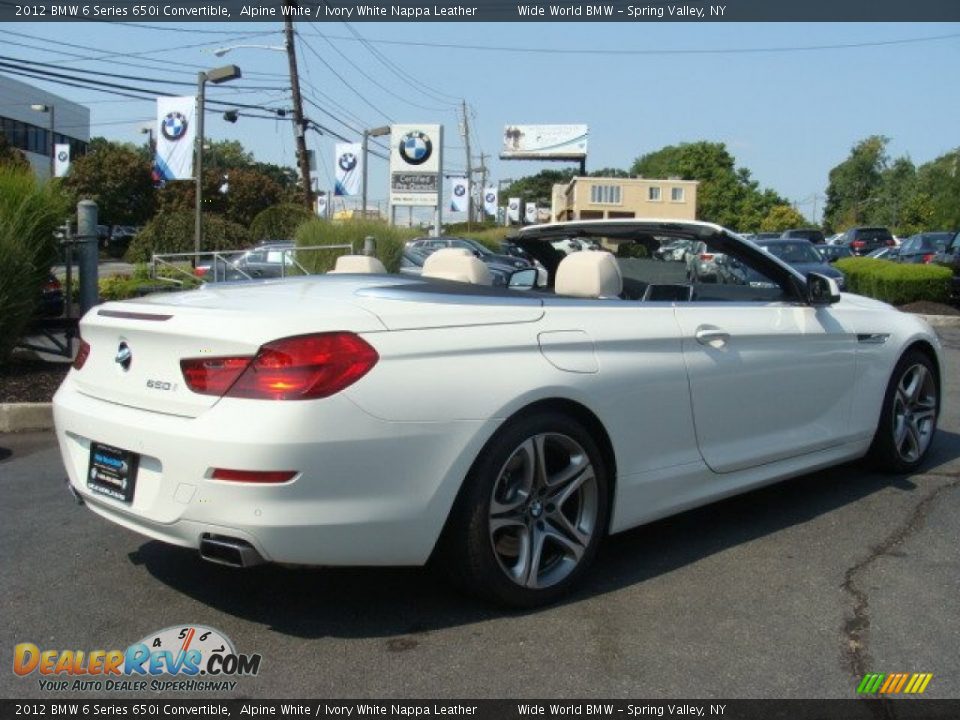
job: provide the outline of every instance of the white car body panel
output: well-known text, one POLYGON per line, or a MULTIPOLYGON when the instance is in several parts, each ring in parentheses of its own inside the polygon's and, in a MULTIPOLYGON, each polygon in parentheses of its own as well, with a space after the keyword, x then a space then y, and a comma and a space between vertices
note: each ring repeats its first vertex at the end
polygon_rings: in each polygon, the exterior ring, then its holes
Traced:
POLYGON ((576 404, 605 430, 616 466, 611 533, 751 488, 862 456, 870 445, 891 371, 906 347, 919 340, 939 354, 938 338, 922 320, 850 294, 831 306, 711 304, 568 299, 503 291, 486 295, 410 291, 417 278, 343 275, 227 285, 100 306, 84 316, 80 332, 93 348, 84 368, 71 371, 53 401, 57 436, 71 486, 94 511, 143 535, 195 548, 204 532, 248 541, 267 561, 313 565, 420 565, 429 558, 464 479, 486 443, 508 418, 537 402, 576 404), (185 386, 177 364, 182 356, 253 354, 261 344, 279 338, 331 330, 354 331, 376 349, 380 360, 366 376, 334 396, 311 401, 266 401, 196 395, 185 386), (94 494, 85 485, 91 442, 104 443, 142 454, 133 504, 94 494), (211 479, 213 467, 299 471, 292 480, 278 485, 249 485, 211 479), (700 344, 694 336, 705 324, 730 334, 722 348, 700 344), (135 358, 126 373, 113 360, 120 341, 128 341, 135 358), (104 316, 101 311, 172 316, 164 321, 104 316), (162 392, 144 386, 151 377, 178 385, 162 392), (884 341, 865 344, 866 334, 884 341))

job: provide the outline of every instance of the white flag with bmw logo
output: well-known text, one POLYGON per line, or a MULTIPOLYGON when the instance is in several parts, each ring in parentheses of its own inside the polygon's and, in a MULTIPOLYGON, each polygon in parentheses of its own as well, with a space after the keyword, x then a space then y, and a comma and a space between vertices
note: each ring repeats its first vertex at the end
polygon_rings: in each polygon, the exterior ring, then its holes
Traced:
POLYGON ((498 187, 488 187, 484 189, 484 210, 487 215, 497 216, 498 198, 498 187))
POLYGON ((182 96, 180 97, 161 97, 157 99, 157 109, 158 125, 156 136, 155 175, 160 183, 175 180, 186 180, 193 179, 193 161, 196 132, 195 124, 196 108, 195 96, 182 96))
POLYGON ((537 214, 537 208, 536 203, 532 202, 527 202, 525 208, 525 223, 532 224, 536 223, 538 219, 537 214))
POLYGON ((362 174, 362 148, 360 143, 336 143, 335 148, 335 196, 354 196, 360 193, 362 174))
POLYGON ((458 177, 453 179, 452 183, 451 204, 450 209, 454 212, 468 212, 469 180, 465 177, 458 177))
POLYGON ((69 171, 71 161, 69 144, 55 144, 55 177, 63 177, 67 175, 69 171))
POLYGON ((520 198, 511 197, 508 201, 508 221, 511 223, 519 223, 520 219, 520 198))

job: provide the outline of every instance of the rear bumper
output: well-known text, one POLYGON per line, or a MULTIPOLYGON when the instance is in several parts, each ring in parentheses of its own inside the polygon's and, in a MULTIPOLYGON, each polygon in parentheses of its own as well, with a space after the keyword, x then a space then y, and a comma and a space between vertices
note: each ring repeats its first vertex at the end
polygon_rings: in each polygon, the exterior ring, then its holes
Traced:
POLYGON ((78 392, 69 376, 54 398, 56 433, 70 484, 91 510, 111 521, 152 538, 180 546, 197 548, 203 535, 231 536, 248 542, 267 561, 314 565, 416 565, 428 560, 464 475, 495 425, 492 420, 445 423, 392 423, 368 415, 342 394, 319 401, 293 402, 222 400, 195 419, 161 414, 98 400, 78 392), (86 483, 91 442, 105 443, 141 454, 133 502, 129 504, 91 492, 86 483), (255 470, 296 470, 300 474, 285 484, 265 485, 212 480, 213 467, 255 470))

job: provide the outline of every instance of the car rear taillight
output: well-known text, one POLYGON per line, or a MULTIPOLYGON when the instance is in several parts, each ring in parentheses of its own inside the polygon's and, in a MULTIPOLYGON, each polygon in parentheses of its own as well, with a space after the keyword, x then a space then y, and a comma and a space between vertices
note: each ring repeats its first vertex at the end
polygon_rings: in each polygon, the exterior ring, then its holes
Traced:
POLYGON ((249 366, 254 357, 250 356, 238 356, 236 357, 221 357, 186 359, 181 361, 181 369, 185 380, 189 388, 194 392, 208 395, 223 396, 249 366))
POLYGON ((888 238, 885 242, 887 247, 895 247, 896 245, 896 241, 892 238, 888 238))
POLYGON ((922 260, 923 264, 928 264, 932 262, 935 258, 935 254, 929 253, 923 255, 922 260))
POLYGON ((45 284, 43 290, 45 292, 55 292, 61 290, 61 284, 59 280, 55 277, 51 277, 45 284))
POLYGON ((284 483, 290 480, 297 475, 297 471, 256 471, 215 468, 210 476, 214 479, 237 482, 268 484, 284 483))
POLYGON ((207 273, 210 267, 201 267, 203 266, 194 268, 194 275, 197 277, 204 277, 207 273))
POLYGON ((856 249, 860 249, 866 246, 865 242, 861 240, 855 240, 850 243, 850 244, 852 248, 856 249))
POLYGON ((186 359, 181 361, 181 367, 186 383, 191 390, 200 394, 252 399, 303 400, 324 398, 341 391, 363 377, 379 360, 378 352, 359 336, 348 332, 333 332, 280 339, 263 345, 253 358, 248 356, 186 359))
POLYGON ((713 261, 715 255, 711 253, 700 253, 698 256, 701 261, 708 262, 713 261))
POLYGON ((72 365, 74 369, 79 370, 83 367, 89 355, 91 349, 89 344, 81 338, 79 338, 79 345, 72 365))

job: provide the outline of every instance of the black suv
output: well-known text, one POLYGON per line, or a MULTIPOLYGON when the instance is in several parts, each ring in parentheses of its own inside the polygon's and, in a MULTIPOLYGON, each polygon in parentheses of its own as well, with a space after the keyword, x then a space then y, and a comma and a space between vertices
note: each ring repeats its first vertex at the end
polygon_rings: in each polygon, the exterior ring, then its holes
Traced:
POLYGON ((946 244, 945 248, 936 254, 933 262, 949 267, 953 271, 953 276, 951 280, 951 292, 952 298, 956 301, 960 300, 960 232, 956 232, 953 236, 946 244))
POLYGON ((866 255, 873 251, 882 247, 894 247, 896 243, 889 229, 882 227, 853 227, 846 231, 836 244, 848 246, 855 255, 866 255))

